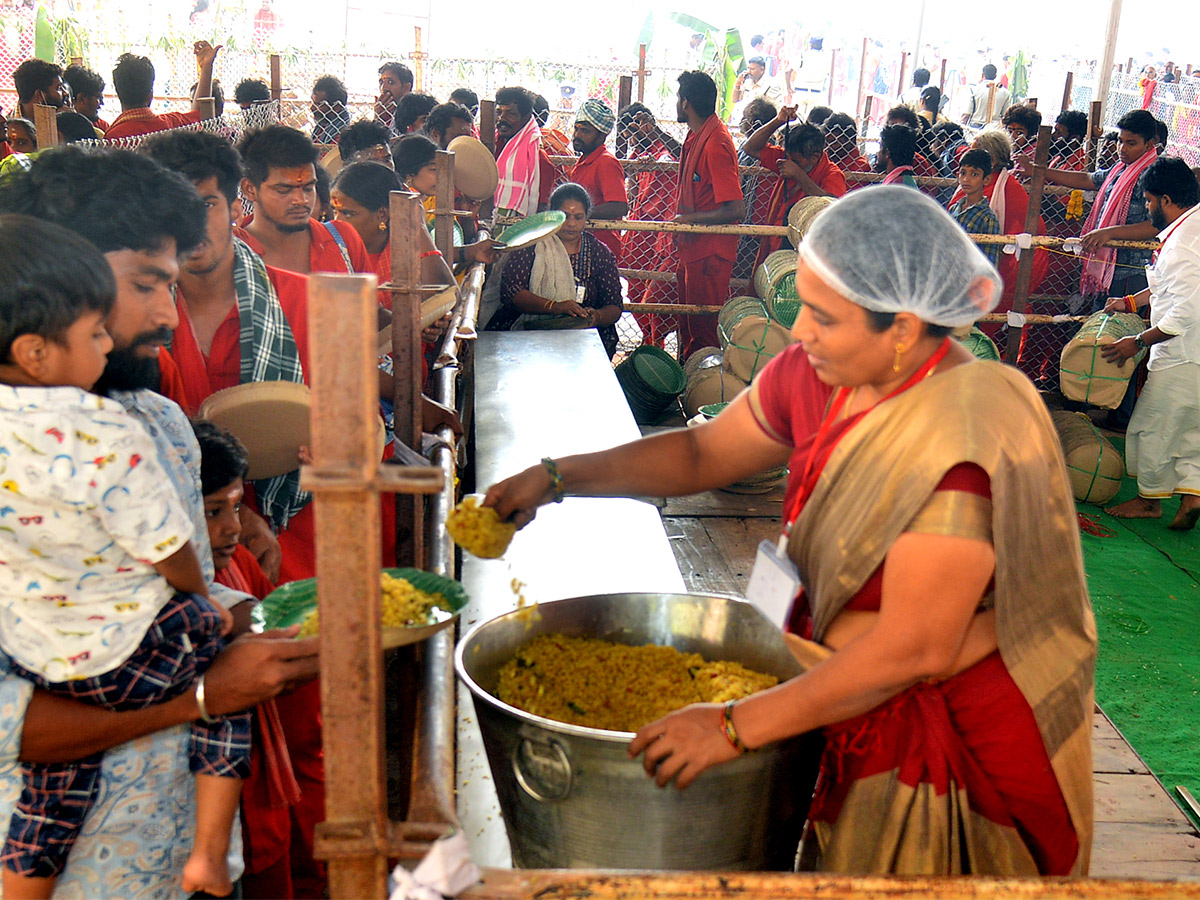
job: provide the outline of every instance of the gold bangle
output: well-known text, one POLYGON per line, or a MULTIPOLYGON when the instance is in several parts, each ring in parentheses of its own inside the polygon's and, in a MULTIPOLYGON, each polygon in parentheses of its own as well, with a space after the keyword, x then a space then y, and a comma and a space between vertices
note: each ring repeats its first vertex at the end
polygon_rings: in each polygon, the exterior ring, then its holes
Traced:
POLYGON ((553 307, 555 304, 555 302, 551 300, 546 300, 546 313, 552 312, 553 307))

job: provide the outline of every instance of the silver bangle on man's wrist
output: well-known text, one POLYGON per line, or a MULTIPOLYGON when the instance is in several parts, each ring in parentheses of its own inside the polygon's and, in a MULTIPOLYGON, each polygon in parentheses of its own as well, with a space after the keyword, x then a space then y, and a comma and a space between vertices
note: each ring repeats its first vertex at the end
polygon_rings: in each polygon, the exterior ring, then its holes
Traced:
POLYGON ((203 721, 210 724, 214 723, 218 721, 217 717, 210 716, 206 707, 205 688, 205 675, 201 675, 196 683, 194 695, 199 714, 199 718, 203 721))

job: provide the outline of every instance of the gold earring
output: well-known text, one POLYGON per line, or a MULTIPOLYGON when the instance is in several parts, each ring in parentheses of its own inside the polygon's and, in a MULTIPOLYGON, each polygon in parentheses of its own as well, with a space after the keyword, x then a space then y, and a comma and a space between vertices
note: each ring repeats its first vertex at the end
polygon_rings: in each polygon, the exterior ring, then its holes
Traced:
POLYGON ((900 373, 902 366, 902 355, 905 349, 902 344, 897 344, 895 348, 896 354, 892 369, 894 373, 900 373))
POLYGON ((388 230, 388 226, 386 222, 380 222, 378 226, 378 230, 382 232, 388 230))

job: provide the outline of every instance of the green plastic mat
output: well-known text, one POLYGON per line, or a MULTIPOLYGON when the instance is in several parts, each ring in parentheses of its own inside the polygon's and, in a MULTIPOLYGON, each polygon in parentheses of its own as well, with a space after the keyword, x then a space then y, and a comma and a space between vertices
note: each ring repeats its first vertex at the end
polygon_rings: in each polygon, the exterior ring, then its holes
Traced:
MULTIPOLYGON (((1082 534, 1089 589, 1095 611, 1100 642, 1096 678, 1096 700, 1172 794, 1179 784, 1196 793, 1200 788, 1200 748, 1196 725, 1200 718, 1200 531, 1172 532, 1167 527, 1178 508, 1179 499, 1165 501, 1162 520, 1117 520, 1091 504, 1079 504, 1079 510, 1114 533, 1110 538, 1082 534)), ((1136 496, 1136 483, 1127 477, 1111 505, 1136 496)))

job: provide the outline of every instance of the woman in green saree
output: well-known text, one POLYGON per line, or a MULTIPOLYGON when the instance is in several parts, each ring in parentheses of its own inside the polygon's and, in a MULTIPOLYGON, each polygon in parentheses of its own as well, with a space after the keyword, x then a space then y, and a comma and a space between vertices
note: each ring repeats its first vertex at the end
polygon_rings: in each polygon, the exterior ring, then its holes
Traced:
POLYGON ((1087 873, 1092 821, 1090 748, 1095 632, 1084 581, 1075 512, 1058 441, 1042 402, 1029 381, 1012 367, 976 360, 946 335, 996 306, 1000 278, 943 210, 918 192, 879 186, 841 199, 817 220, 801 248, 796 282, 804 304, 792 331, 800 343, 784 352, 712 423, 537 466, 492 487, 486 502, 522 523, 561 494, 608 496, 682 494, 716 487, 787 461, 790 467, 781 550, 795 566, 802 586, 794 602, 787 637, 807 671, 782 685, 732 704, 691 706, 641 728, 629 748, 658 782, 684 788, 700 773, 749 749, 820 728, 827 742, 800 857, 802 867, 849 873, 1060 875, 1087 873))

